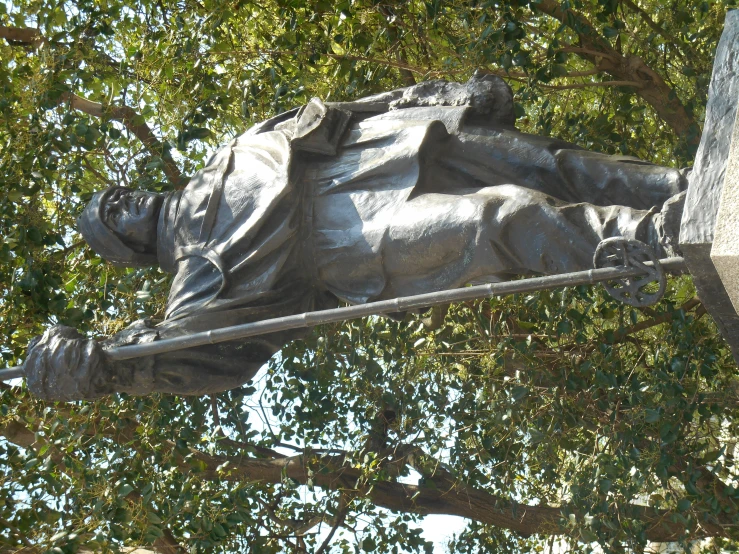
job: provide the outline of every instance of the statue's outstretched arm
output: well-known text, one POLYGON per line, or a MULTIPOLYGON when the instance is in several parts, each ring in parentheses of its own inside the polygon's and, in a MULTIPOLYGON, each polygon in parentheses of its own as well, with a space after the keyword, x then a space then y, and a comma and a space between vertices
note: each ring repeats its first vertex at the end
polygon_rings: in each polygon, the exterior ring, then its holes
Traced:
POLYGON ((160 339, 160 328, 142 319, 105 341, 99 341, 85 337, 72 328, 60 325, 53 326, 31 343, 24 367, 28 389, 40 399, 66 401, 95 399, 118 392, 141 395, 157 392, 190 395, 210 394, 237 387, 249 380, 268 359, 279 345, 273 345, 268 340, 218 344, 188 349, 171 353, 120 361, 110 361, 105 354, 105 347, 149 342, 160 339))

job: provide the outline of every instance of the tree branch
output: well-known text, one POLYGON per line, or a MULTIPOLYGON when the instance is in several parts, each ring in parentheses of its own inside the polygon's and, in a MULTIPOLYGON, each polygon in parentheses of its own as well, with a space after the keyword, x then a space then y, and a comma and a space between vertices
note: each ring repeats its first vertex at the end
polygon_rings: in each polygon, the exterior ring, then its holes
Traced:
MULTIPOLYGON (((325 456, 309 453, 278 459, 263 459, 212 455, 190 448, 187 457, 198 461, 204 469, 197 474, 204 480, 246 481, 281 483, 285 476, 305 485, 310 479, 315 485, 326 489, 367 496, 376 506, 398 511, 426 515, 431 514, 456 515, 524 534, 567 535, 567 530, 560 527, 559 523, 564 514, 578 513, 574 507, 563 505, 559 507, 520 504, 499 496, 466 485, 439 464, 434 464, 433 471, 427 471, 426 486, 411 485, 390 481, 375 481, 368 485, 363 470, 351 466, 347 454, 325 456), (229 463, 223 471, 225 461, 229 463)), ((684 538, 701 538, 726 535, 723 519, 720 523, 702 522, 699 528, 691 530, 673 520, 671 511, 629 504, 619 508, 625 517, 638 520, 647 525, 646 539, 657 542, 669 542, 684 538)), ((35 443, 34 433, 17 420, 0 428, 0 433, 16 445, 27 447, 35 443)), ((409 458, 424 455, 417 447, 405 445, 392 450, 394 457, 426 470, 429 465, 409 458)), ((171 441, 161 445, 173 455, 175 464, 183 471, 190 471, 192 466, 171 441)), ((132 441, 127 430, 116 429, 132 441)), ((708 486, 708 482, 700 480, 699 485, 708 486)))
MULTIPOLYGON (((365 495, 377 506, 396 511, 426 515, 431 514, 456 515, 524 534, 564 535, 568 532, 558 525, 564 514, 577 513, 575 509, 566 505, 558 507, 520 504, 490 493, 470 487, 446 475, 442 470, 435 472, 430 481, 436 486, 418 486, 389 481, 374 481, 370 486, 362 485, 366 478, 362 471, 344 463, 345 456, 320 457, 309 454, 274 460, 235 458, 206 454, 191 448, 189 454, 201 463, 204 470, 198 474, 205 480, 252 481, 278 483, 287 476, 302 484, 312 480, 313 484, 328 490, 348 491, 365 495), (307 472, 310 465, 322 467, 319 471, 307 472), (229 464, 227 472, 218 470, 227 460, 229 464)), ((648 540, 658 542, 669 542, 684 538, 687 533, 692 538, 726 535, 721 524, 702 523, 701 527, 690 532, 681 524, 674 522, 670 511, 630 504, 620 507, 622 515, 644 522, 648 527, 645 533, 648 540)), ((186 472, 191 466, 181 454, 175 454, 176 464, 186 472)), ((170 442, 170 447, 174 453, 174 445, 170 442)))
POLYGON ((592 61, 589 57, 594 57, 607 58, 614 61, 617 61, 619 57, 608 54, 608 53, 589 48, 570 46, 558 48, 557 52, 566 53, 574 53, 587 60, 588 61, 592 61))
POLYGON ((9 44, 13 46, 28 46, 36 48, 42 44, 45 40, 37 28, 20 28, 16 27, 0 26, 0 38, 6 39, 9 44))
MULTIPOLYGON (((628 328, 625 328, 615 332, 609 344, 614 344, 622 341, 628 336, 664 323, 672 321, 673 316, 673 312, 667 312, 663 314, 657 315, 651 319, 640 322, 628 328)), ((702 304, 698 298, 694 298, 684 303, 679 309, 685 312, 687 312, 702 304)))
MULTIPOLYGON (((628 6, 632 10, 638 13, 642 20, 653 30, 663 37, 668 44, 675 42, 673 37, 668 34, 665 29, 664 29, 652 19, 648 12, 647 12, 631 0, 622 0, 624 5, 628 6)), ((685 59, 687 53, 687 57, 695 57, 695 53, 692 49, 688 47, 689 52, 685 53, 682 50, 683 45, 678 45, 676 51, 681 58, 685 59)))
MULTIPOLYGON (((29 449, 40 450, 41 444, 37 443, 35 433, 19 419, 14 419, 0 428, 0 436, 2 436, 10 442, 18 446, 29 449)), ((156 553, 161 554, 186 554, 186 549, 181 546, 168 527, 162 527, 163 536, 156 539, 152 545, 156 553)), ((140 500, 142 497, 138 491, 132 491, 126 498, 131 501, 136 500, 140 500)), ((57 469, 65 469, 61 464, 57 463, 57 469)), ((151 551, 140 549, 142 553, 151 551)), ((1 519, 0 524, 7 526, 1 519)), ((125 429, 123 434, 128 434, 125 429)), ((89 552, 84 550, 79 553, 89 552)), ((53 451, 51 456, 54 457, 53 451)))
POLYGON ((104 106, 100 103, 94 102, 72 93, 67 92, 62 95, 62 99, 69 102, 71 107, 89 115, 102 118, 107 116, 112 120, 119 121, 144 144, 148 151, 162 159, 164 165, 163 170, 169 181, 176 187, 181 188, 182 176, 170 153, 154 134, 138 113, 130 107, 126 106, 118 107, 104 106))
POLYGON ((360 61, 371 63, 375 63, 395 68, 409 73, 403 75, 410 75, 412 79, 412 73, 416 73, 425 75, 430 73, 428 70, 417 67, 401 61, 395 61, 382 59, 372 58, 364 56, 344 54, 341 55, 328 52, 324 52, 325 55, 330 58, 339 60, 360 61))
POLYGON ((34 432, 30 430, 27 426, 20 421, 21 420, 17 418, 12 420, 0 427, 0 435, 6 438, 10 442, 25 449, 32 448, 36 440, 34 432))
POLYGON ((698 475, 693 485, 700 491, 706 492, 715 498, 726 514, 733 515, 739 513, 739 508, 736 503, 732 500, 728 485, 718 476, 704 466, 690 466, 683 460, 678 460, 667 469, 668 473, 678 476, 688 474, 698 475))
POLYGON ((8 521, 1 517, 0 518, 0 524, 7 529, 23 543, 26 547, 30 548, 34 548, 34 546, 22 532, 18 528, 8 521))
POLYGON ((598 68, 593 68, 595 69, 580 71, 574 71, 561 75, 559 75, 555 78, 567 78, 582 77, 589 76, 598 75, 603 72, 598 68))
POLYGON ((556 19, 577 33, 581 47, 577 48, 565 49, 596 65, 619 81, 640 82, 637 92, 678 135, 688 137, 689 144, 697 146, 700 136, 697 123, 692 115, 686 109, 673 90, 658 73, 649 67, 640 57, 635 55, 625 56, 616 50, 593 26, 587 18, 571 9, 564 9, 558 0, 540 0, 535 5, 538 10, 556 19))
POLYGON ((412 71, 407 68, 408 64, 407 59, 402 41, 401 32, 397 23, 399 20, 389 6, 379 4, 377 7, 378 11, 385 17, 388 22, 389 27, 393 32, 396 37, 397 43, 396 58, 398 62, 407 67, 398 67, 399 72, 404 86, 412 86, 416 84, 416 81, 412 71))
POLYGON ((320 546, 316 551, 315 554, 323 554, 328 547, 336 531, 343 523, 347 513, 350 503, 346 502, 345 495, 342 493, 339 499, 335 521, 330 531, 320 546))
POLYGON ((633 87, 639 90, 643 85, 643 83, 634 81, 603 81, 599 82, 576 83, 565 85, 550 85, 542 83, 537 84, 541 87, 554 90, 562 90, 577 89, 597 87, 611 87, 624 86, 633 87))
MULTIPOLYGON (((672 321, 674 312, 666 312, 661 314, 654 313, 650 319, 639 322, 627 328, 621 328, 613 332, 613 335, 609 338, 602 336, 593 341, 584 349, 584 353, 592 352, 602 344, 608 344, 613 345, 631 340, 633 335, 637 333, 671 321, 672 321)), ((697 297, 687 301, 677 309, 687 312, 693 309, 703 307, 700 301, 697 297)), ((582 344, 570 343, 561 347, 562 350, 581 350, 582 344)))
POLYGON ((252 451, 264 457, 277 458, 282 458, 287 457, 272 449, 249 443, 234 440, 228 437, 223 430, 218 412, 217 399, 217 395, 210 395, 211 403, 211 413, 216 427, 215 431, 219 438, 217 440, 219 444, 227 445, 231 447, 248 451, 252 451))
POLYGON ((187 550, 178 543, 169 528, 162 528, 163 536, 156 539, 153 544, 154 549, 160 554, 186 554, 187 550))

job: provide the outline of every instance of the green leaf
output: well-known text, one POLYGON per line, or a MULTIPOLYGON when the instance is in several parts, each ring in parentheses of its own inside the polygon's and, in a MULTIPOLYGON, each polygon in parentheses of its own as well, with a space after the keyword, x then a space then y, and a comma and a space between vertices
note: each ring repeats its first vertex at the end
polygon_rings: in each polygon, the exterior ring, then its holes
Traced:
POLYGON ((24 464, 24 469, 27 470, 33 469, 35 467, 41 462, 38 458, 33 458, 29 460, 24 464))
POLYGON ((599 482, 599 488, 602 493, 606 493, 610 490, 612 485, 612 481, 608 479, 601 479, 599 482))
POLYGON ((213 529, 218 536, 222 538, 226 536, 227 534, 223 526, 219 523, 214 523, 213 528, 213 529))
POLYGON ((511 390, 511 395, 513 402, 517 402, 522 399, 526 397, 529 393, 529 389, 524 386, 516 386, 511 390))
POLYGON ((658 421, 661 417, 661 413, 659 409, 649 409, 649 408, 645 410, 645 421, 648 423, 654 423, 658 421))
POLYGON ((717 460, 721 456, 722 456, 725 450, 725 447, 721 447, 723 448, 707 452, 703 455, 701 459, 702 463, 707 464, 711 463, 717 460))
POLYGON ((585 543, 590 543, 598 541, 598 536, 592 531, 588 529, 584 528, 580 530, 580 540, 585 543))

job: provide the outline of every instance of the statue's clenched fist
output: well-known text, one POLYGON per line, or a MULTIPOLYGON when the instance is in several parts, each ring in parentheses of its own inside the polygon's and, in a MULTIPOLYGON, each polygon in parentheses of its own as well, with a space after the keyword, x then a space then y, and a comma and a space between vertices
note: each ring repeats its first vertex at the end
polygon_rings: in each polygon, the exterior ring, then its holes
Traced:
POLYGON ((47 330, 42 336, 38 337, 31 343, 24 367, 28 389, 37 397, 46 400, 58 400, 65 401, 97 398, 106 394, 105 388, 105 356, 99 342, 84 337, 71 327, 56 325, 47 330))

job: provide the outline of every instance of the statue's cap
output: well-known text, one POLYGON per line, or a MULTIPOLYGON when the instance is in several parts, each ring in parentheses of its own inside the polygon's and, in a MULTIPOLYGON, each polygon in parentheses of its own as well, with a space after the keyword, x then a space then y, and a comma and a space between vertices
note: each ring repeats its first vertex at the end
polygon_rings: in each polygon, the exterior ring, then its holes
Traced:
POLYGON ((78 230, 89 245, 96 253, 109 262, 118 267, 152 266, 157 265, 157 255, 137 252, 133 250, 122 241, 104 222, 103 211, 107 198, 114 192, 121 189, 131 190, 125 187, 113 186, 95 193, 77 220, 78 230))

